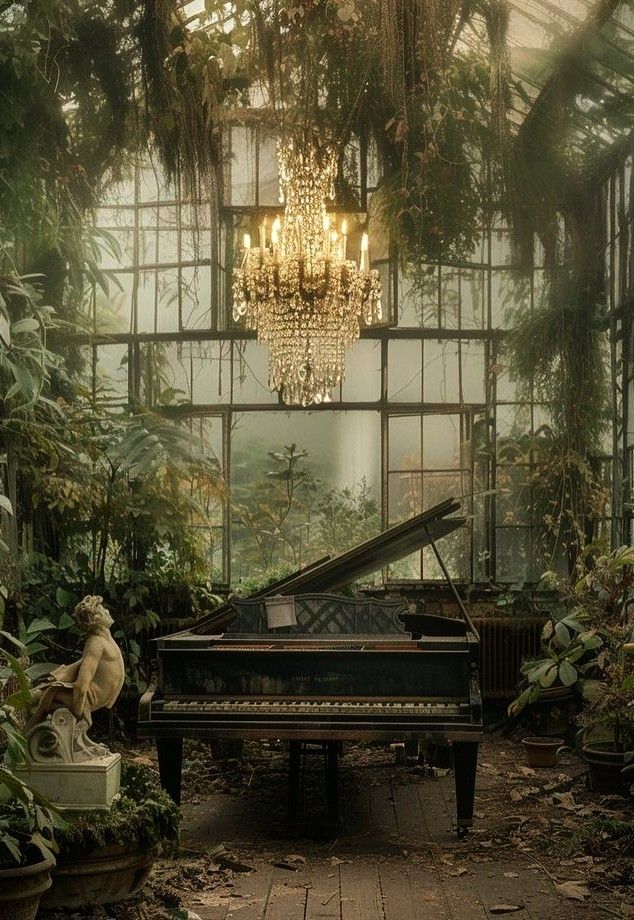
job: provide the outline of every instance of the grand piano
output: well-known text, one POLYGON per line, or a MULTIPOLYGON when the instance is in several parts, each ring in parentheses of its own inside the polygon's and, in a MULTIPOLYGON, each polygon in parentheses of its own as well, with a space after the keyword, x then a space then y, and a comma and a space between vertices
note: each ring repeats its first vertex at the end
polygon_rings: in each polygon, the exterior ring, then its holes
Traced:
POLYGON ((138 734, 156 739, 162 786, 180 802, 183 738, 287 740, 290 744, 289 806, 292 812, 298 808, 300 759, 305 744, 320 743, 324 746, 329 813, 337 812, 337 764, 341 741, 370 739, 397 742, 441 737, 452 745, 455 778, 457 831, 461 836, 472 823, 478 746, 482 733, 481 702, 478 676, 480 639, 444 564, 436 542, 465 523, 453 498, 397 525, 336 558, 326 558, 287 577, 245 599, 232 599, 189 629, 157 640, 157 679, 140 701, 138 734), (455 619, 412 612, 402 599, 379 601, 368 597, 359 601, 330 593, 425 546, 431 546, 456 598, 460 617, 455 619), (280 596, 293 599, 297 625, 274 630, 267 628, 266 599, 280 596))

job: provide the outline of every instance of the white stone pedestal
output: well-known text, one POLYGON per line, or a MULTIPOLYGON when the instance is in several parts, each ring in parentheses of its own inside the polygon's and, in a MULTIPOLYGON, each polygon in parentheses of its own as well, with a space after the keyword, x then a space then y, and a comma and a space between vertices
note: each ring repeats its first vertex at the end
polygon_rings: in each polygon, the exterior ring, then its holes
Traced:
POLYGON ((77 763, 31 763, 29 769, 25 768, 15 770, 16 774, 50 801, 61 809, 72 811, 97 810, 108 810, 113 800, 120 790, 121 764, 121 755, 112 753, 103 757, 77 763))

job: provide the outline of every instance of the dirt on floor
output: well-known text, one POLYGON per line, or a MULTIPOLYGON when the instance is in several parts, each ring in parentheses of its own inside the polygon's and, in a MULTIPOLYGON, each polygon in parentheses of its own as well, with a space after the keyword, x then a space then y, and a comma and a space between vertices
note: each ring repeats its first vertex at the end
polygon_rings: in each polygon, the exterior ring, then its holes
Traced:
MULTIPOLYGON (((397 884, 402 872, 414 885, 416 873, 432 873, 442 904, 411 916, 471 918, 501 915, 559 920, 601 917, 634 918, 634 816, 631 799, 593 794, 587 787, 585 767, 573 753, 566 754, 557 768, 537 770, 527 767, 520 741, 487 735, 481 747, 474 827, 466 838, 458 840, 449 827, 453 813, 451 773, 437 752, 432 762, 396 765, 394 752, 382 745, 349 745, 341 762, 341 796, 347 816, 342 830, 294 838, 270 822, 283 815, 286 803, 286 755, 282 745, 247 743, 241 760, 214 760, 206 743, 187 745, 183 790, 183 844, 179 858, 158 860, 146 889, 132 900, 110 907, 46 916, 130 920, 203 920, 226 917, 302 920, 309 917, 400 917, 400 911, 389 907, 390 878, 397 884), (346 897, 341 869, 349 867, 348 875, 375 860, 380 866, 378 907, 346 914, 346 897), (318 889, 319 909, 311 914, 309 893, 303 893, 295 909, 287 897, 277 914, 269 902, 296 872, 305 873, 304 888, 318 889), (414 794, 422 804, 420 833, 408 803, 414 794), (530 877, 534 899, 527 905, 523 889, 530 877), (468 900, 478 888, 478 907, 468 900), (265 884, 264 873, 275 873, 265 884)), ((146 747, 127 751, 130 756, 155 767, 153 749, 146 747)), ((317 802, 316 794, 307 804, 309 811, 317 802)))

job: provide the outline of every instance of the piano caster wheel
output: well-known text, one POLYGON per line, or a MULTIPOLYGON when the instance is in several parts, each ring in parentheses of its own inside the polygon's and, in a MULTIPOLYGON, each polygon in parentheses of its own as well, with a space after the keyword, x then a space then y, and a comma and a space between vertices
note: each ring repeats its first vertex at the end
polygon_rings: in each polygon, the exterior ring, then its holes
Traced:
POLYGON ((471 828, 471 824, 465 825, 457 825, 457 835, 459 839, 463 839, 468 837, 471 828))

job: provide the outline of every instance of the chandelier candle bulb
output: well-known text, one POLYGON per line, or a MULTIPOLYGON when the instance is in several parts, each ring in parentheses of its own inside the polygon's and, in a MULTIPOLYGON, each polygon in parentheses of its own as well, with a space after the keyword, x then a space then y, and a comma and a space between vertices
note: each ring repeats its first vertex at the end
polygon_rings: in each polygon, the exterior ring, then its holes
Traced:
POLYGON ((346 218, 341 223, 342 245, 342 260, 345 261, 347 256, 347 244, 348 226, 346 218))
POLYGON ((260 249, 263 253, 266 248, 266 220, 265 218, 259 228, 260 242, 260 249))
POLYGON ((360 271, 367 271, 369 266, 368 264, 369 238, 367 233, 363 233, 361 238, 360 251, 360 271))

